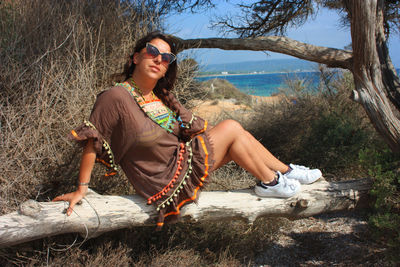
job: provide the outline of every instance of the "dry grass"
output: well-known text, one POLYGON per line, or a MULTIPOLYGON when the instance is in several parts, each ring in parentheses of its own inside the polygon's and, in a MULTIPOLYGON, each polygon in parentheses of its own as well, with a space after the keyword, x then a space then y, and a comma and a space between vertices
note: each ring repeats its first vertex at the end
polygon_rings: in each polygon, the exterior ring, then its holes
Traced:
POLYGON ((256 180, 252 175, 240 167, 234 162, 230 162, 212 173, 211 176, 211 183, 204 189, 208 191, 219 190, 230 190, 251 188, 251 187, 255 186, 256 180))
POLYGON ((207 266, 224 267, 228 267, 241 266, 240 262, 231 256, 227 253, 221 253, 218 259, 215 254, 208 250, 204 253, 197 252, 192 249, 177 249, 179 248, 169 250, 163 253, 157 252, 153 252, 153 254, 144 256, 137 262, 135 262, 135 266, 140 266, 159 267, 157 266, 167 267, 171 266, 184 267, 192 266, 194 267, 207 266))
POLYGON ((78 244, 70 248, 67 246, 73 243, 75 236, 69 235, 54 237, 36 241, 6 249, 0 250, 0 265, 5 266, 17 265, 22 266, 61 266, 63 262, 67 262, 71 266, 158 266, 237 266, 250 265, 255 256, 269 247, 272 242, 276 241, 278 230, 286 224, 285 219, 262 218, 257 220, 251 225, 241 221, 206 222, 193 224, 187 223, 178 223, 174 225, 168 225, 159 232, 155 232, 153 227, 137 227, 104 234, 97 238, 89 240, 79 246, 81 240, 78 236, 78 244))

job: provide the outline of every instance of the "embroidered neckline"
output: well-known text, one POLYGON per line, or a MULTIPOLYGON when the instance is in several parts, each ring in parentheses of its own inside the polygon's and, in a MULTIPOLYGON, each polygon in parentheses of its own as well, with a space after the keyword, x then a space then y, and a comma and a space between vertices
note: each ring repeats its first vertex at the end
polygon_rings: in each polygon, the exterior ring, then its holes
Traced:
POLYGON ((142 95, 138 95, 135 91, 139 92, 139 89, 134 82, 132 87, 127 81, 122 83, 117 83, 116 86, 122 86, 129 91, 136 101, 144 113, 151 119, 161 127, 167 131, 167 132, 172 133, 174 128, 174 123, 177 121, 175 112, 171 111, 167 106, 163 104, 161 100, 153 93, 153 100, 146 101, 142 95), (161 103, 163 109, 159 109, 161 103))
POLYGON ((135 89, 141 98, 144 103, 155 101, 158 99, 156 95, 155 95, 153 91, 152 90, 150 94, 152 98, 151 100, 147 100, 145 99, 142 91, 136 84, 132 78, 131 77, 131 81, 133 84, 135 89))

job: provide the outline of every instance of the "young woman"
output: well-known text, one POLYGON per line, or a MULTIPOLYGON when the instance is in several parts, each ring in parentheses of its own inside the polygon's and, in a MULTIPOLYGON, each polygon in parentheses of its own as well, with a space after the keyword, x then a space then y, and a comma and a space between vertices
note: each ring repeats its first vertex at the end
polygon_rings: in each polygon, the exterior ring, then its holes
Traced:
POLYGON ((251 173, 260 181, 255 188, 256 194, 263 197, 280 197, 287 198, 296 194, 300 189, 300 183, 312 183, 321 177, 321 172, 317 169, 311 170, 305 167, 291 164, 287 165, 278 160, 236 121, 226 120, 212 127, 204 120, 194 115, 182 106, 171 93, 176 78, 177 68, 175 45, 169 37, 154 31, 138 41, 125 72, 126 80, 99 94, 89 119, 80 126, 71 132, 73 138, 84 145, 80 168, 78 189, 74 192, 56 197, 53 201, 69 201, 67 215, 71 214, 76 203, 80 201, 86 194, 95 160, 102 162, 108 167, 108 175, 116 174, 117 164, 121 167, 137 192, 145 198, 148 204, 154 204, 159 212, 157 225, 161 227, 165 220, 177 219, 182 205, 195 201, 201 189, 208 181, 208 174, 232 160, 251 173))

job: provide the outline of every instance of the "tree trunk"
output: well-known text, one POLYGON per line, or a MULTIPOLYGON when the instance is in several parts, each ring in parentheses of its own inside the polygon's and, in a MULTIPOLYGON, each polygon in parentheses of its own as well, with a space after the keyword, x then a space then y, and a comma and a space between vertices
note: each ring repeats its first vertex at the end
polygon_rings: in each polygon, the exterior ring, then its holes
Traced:
POLYGON ((399 79, 391 62, 386 44, 386 38, 384 33, 383 16, 384 0, 346 0, 345 3, 349 13, 351 21, 351 31, 353 51, 353 65, 351 70, 354 78, 356 90, 358 94, 359 101, 363 106, 374 126, 394 151, 400 151, 400 84, 399 79))
MULTIPOLYGON (((141 225, 154 225, 157 213, 153 206, 145 204, 143 198, 136 196, 103 196, 90 191, 83 200, 82 204, 75 206, 74 213, 68 217, 64 214, 68 204, 65 202, 38 202, 30 200, 21 204, 18 212, 14 212, 0 217, 0 247, 10 246, 36 239, 66 233, 79 233, 86 237, 94 237, 104 232, 141 225)), ((322 179, 312 185, 304 185, 301 192, 289 199, 266 198, 259 198, 250 189, 225 192, 202 192, 199 197, 198 204, 190 204, 181 209, 182 220, 198 221, 203 220, 227 220, 235 218, 240 218, 252 222, 258 217, 267 216, 280 216, 292 218, 301 218, 328 212, 351 209, 367 203, 366 199, 371 186, 371 181, 367 179, 356 180, 344 182, 330 183, 322 179)))
POLYGON ((383 14, 384 0, 343 0, 346 6, 351 19, 351 29, 353 52, 338 49, 316 46, 299 42, 285 37, 272 36, 249 39, 232 39, 216 38, 183 40, 175 37, 178 45, 178 51, 191 48, 218 48, 228 50, 242 50, 271 51, 285 54, 310 61, 325 64, 329 67, 337 67, 347 69, 353 73, 356 90, 355 98, 363 106, 373 125, 393 151, 400 151, 400 81, 392 64, 389 56, 384 33, 383 20, 383 14))

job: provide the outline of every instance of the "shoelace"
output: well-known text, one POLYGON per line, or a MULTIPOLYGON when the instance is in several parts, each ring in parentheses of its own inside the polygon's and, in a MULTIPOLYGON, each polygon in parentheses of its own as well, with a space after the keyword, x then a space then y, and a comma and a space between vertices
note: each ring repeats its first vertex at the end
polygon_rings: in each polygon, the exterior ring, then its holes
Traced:
POLYGON ((295 185, 291 184, 288 186, 292 189, 290 190, 295 190, 295 185))
POLYGON ((288 180, 283 178, 282 179, 278 179, 283 182, 284 186, 284 187, 288 187, 292 190, 295 190, 295 185, 291 183, 288 183, 288 180))

